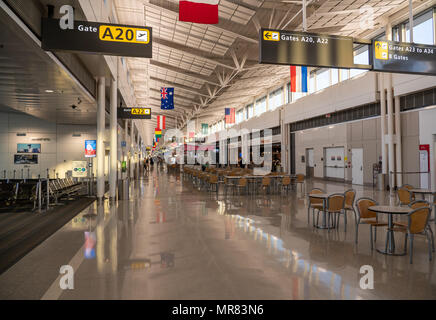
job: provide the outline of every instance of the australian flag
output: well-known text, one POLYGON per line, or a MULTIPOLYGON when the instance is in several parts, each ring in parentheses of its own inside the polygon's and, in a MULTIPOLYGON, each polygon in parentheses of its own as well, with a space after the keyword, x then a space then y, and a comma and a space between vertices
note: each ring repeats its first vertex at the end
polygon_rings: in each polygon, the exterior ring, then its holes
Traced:
POLYGON ((167 88, 163 87, 162 89, 161 87, 161 109, 165 110, 169 110, 174 109, 174 88, 167 88))

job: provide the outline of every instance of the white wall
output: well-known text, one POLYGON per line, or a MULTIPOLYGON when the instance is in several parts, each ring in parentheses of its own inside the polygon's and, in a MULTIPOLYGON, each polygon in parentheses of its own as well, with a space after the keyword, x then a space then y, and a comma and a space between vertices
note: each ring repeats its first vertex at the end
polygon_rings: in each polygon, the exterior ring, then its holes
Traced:
POLYGON ((60 178, 64 177, 66 171, 71 170, 73 160, 85 160, 84 153, 84 140, 96 140, 96 127, 88 125, 61 125, 44 121, 25 114, 11 113, 0 113, 0 178, 3 178, 3 170, 7 170, 7 177, 12 178, 14 168, 16 171, 16 177, 21 179, 21 169, 24 168, 24 177, 27 178, 27 169, 30 169, 31 178, 37 178, 39 174, 45 179, 47 172, 47 168, 50 169, 50 177, 54 177, 54 170, 58 173, 60 178), (17 154, 17 143, 41 143, 41 152, 38 156, 38 164, 34 165, 14 165, 14 155, 17 154), (50 139, 49 141, 40 141, 34 140, 39 138, 50 139), (17 136, 17 133, 26 133, 26 136, 17 136), (73 137, 73 134, 81 134, 81 137, 73 137))
POLYGON ((430 161, 431 183, 430 188, 436 188, 436 172, 435 174, 436 166, 435 148, 436 134, 436 106, 430 109, 423 110, 419 112, 419 144, 430 144, 430 161))

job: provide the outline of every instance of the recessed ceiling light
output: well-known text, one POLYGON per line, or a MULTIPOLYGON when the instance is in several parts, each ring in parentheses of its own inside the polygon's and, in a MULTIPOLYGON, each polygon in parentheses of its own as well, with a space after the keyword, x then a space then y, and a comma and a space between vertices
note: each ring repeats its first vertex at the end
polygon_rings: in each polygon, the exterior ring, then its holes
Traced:
POLYGON ((44 91, 47 93, 54 93, 54 91, 52 90, 47 89, 47 90, 44 91))

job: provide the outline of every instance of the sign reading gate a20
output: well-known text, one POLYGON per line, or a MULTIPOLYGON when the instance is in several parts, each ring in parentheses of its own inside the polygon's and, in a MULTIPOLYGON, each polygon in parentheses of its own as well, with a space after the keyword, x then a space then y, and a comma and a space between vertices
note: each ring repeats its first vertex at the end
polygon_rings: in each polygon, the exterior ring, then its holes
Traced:
POLYGON ((59 19, 42 18, 42 48, 45 50, 56 51, 54 50, 67 51, 87 52, 98 54, 133 57, 152 58, 152 27, 147 27, 101 23, 82 21, 74 21, 74 29, 62 29, 59 23, 59 19))

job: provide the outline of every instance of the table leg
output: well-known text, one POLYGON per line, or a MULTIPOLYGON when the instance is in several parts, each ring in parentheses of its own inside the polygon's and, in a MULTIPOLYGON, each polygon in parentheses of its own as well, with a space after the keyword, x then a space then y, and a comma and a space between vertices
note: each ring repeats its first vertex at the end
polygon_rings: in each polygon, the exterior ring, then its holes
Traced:
POLYGON ((395 244, 394 231, 392 231, 393 225, 393 219, 392 214, 388 214, 388 223, 387 240, 388 244, 387 249, 387 251, 377 249, 378 252, 387 255, 401 256, 406 254, 404 253, 395 253, 395 244))

